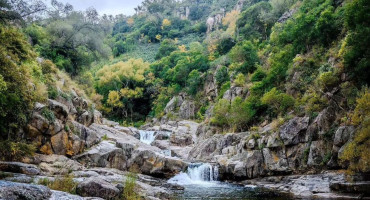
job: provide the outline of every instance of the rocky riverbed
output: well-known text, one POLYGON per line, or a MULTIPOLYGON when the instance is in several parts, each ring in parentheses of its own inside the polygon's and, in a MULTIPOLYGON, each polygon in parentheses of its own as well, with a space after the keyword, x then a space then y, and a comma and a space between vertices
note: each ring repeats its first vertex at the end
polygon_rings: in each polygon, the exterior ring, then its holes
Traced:
MULTIPOLYGON (((226 134, 219 130, 204 123, 200 124, 189 120, 170 120, 164 117, 160 120, 155 119, 138 130, 132 127, 123 127, 116 123, 103 118, 99 111, 88 108, 88 102, 77 95, 71 99, 48 100, 47 104, 37 104, 30 121, 24 132, 26 137, 37 145, 38 152, 35 156, 25 159, 21 162, 0 162, 1 179, 0 184, 0 199, 117 199, 122 198, 125 183, 132 171, 138 175, 136 192, 144 199, 171 199, 175 196, 180 199, 199 198, 207 199, 214 198, 224 199, 235 198, 243 199, 264 198, 327 198, 342 199, 363 197, 368 199, 370 189, 367 176, 349 176, 339 169, 346 168, 346 163, 340 163, 337 158, 352 136, 354 128, 350 126, 343 126, 334 131, 334 142, 328 142, 321 136, 332 119, 328 110, 324 110, 314 120, 307 117, 294 117, 277 128, 270 124, 265 124, 258 131, 226 134), (70 174, 76 184, 75 195, 49 189, 40 183, 54 180, 70 174), (328 150, 334 154, 327 155, 328 150), (211 196, 209 191, 214 191, 211 196)), ((190 116, 186 108, 190 102, 182 101, 179 111, 185 119, 190 116)), ((170 102, 165 111, 170 112, 173 107, 170 102)))

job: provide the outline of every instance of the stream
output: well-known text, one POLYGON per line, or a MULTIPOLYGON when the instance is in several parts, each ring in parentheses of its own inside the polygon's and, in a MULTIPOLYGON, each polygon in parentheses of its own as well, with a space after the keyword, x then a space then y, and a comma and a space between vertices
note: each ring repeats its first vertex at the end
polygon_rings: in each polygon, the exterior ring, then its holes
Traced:
MULTIPOLYGON (((257 199, 268 200, 287 200, 292 199, 285 195, 253 186, 242 186, 219 181, 219 173, 218 166, 208 163, 191 163, 186 170, 168 180, 168 183, 180 185, 184 187, 184 190, 178 191, 174 191, 174 199, 199 199, 203 200, 207 199, 228 200, 232 199, 243 200, 253 200, 257 199)), ((140 139, 142 142, 150 145, 155 139, 155 138, 158 133, 154 131, 140 131, 140 139)), ((161 152, 167 156, 171 156, 171 152, 165 150, 161 152)), ((169 135, 170 137, 170 133, 165 133, 169 135)))

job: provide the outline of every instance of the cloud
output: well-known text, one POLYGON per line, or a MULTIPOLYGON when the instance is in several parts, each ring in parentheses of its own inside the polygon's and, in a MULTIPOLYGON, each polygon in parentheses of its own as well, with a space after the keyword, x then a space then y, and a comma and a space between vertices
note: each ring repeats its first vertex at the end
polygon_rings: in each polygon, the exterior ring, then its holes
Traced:
POLYGON ((119 14, 132 15, 135 13, 134 8, 138 6, 143 0, 59 0, 60 2, 72 4, 75 10, 85 10, 90 7, 94 7, 99 13, 100 15, 105 14, 110 14, 115 15, 119 14))

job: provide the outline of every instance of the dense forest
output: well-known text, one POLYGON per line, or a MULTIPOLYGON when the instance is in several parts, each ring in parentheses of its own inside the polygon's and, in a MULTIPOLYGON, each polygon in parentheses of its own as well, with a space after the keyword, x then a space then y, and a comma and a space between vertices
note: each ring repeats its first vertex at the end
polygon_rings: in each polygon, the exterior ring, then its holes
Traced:
MULTIPOLYGON (((0 126, 1 138, 0 151, 2 159, 14 159, 38 151, 24 139, 22 129, 27 123, 36 103, 59 98, 72 99, 71 88, 89 100, 89 109, 101 111, 105 117, 118 122, 122 125, 138 127, 154 119, 178 119, 184 117, 178 114, 179 108, 169 111, 165 108, 171 100, 180 101, 174 97, 186 96, 193 111, 186 118, 218 127, 223 133, 257 130, 262 123, 271 122, 277 127, 295 116, 309 116, 314 118, 325 108, 334 102, 340 109, 332 128, 345 124, 357 126, 354 138, 340 159, 349 162, 353 171, 370 172, 368 151, 370 144, 370 77, 370 6, 368 0, 182 0, 146 0, 135 9, 136 13, 132 16, 118 15, 100 15, 93 7, 83 11, 74 10, 73 6, 52 0, 51 6, 36 0, 0 0, 0 126), (67 82, 68 87, 58 85, 56 76, 67 82), (236 90, 238 94, 230 99, 224 97, 236 90)), ((55 117, 46 109, 42 114, 49 119, 55 117)), ((323 137, 333 138, 333 130, 325 133, 323 137)))

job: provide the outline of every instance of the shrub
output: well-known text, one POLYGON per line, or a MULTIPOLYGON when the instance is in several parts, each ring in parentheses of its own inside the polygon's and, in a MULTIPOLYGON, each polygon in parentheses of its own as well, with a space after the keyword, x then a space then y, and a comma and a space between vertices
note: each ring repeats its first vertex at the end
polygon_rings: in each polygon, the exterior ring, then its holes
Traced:
POLYGON ((218 86, 219 87, 226 82, 230 80, 230 79, 227 68, 224 66, 223 66, 219 68, 216 73, 216 82, 218 86))
POLYGON ((370 156, 368 152, 368 149, 370 145, 370 88, 365 88, 362 94, 357 100, 357 104, 354 112, 352 118, 352 124, 359 126, 355 134, 353 141, 348 144, 340 158, 343 161, 347 161, 350 163, 349 170, 353 172, 363 172, 365 173, 370 171, 370 156))
POLYGON ((226 91, 230 89, 231 85, 230 81, 229 81, 225 83, 221 86, 221 87, 219 91, 218 98, 219 99, 221 99, 226 91))
POLYGON ((136 182, 137 178, 136 174, 130 172, 126 178, 125 185, 124 184, 123 199, 126 200, 139 200, 141 199, 139 195, 137 194, 135 190, 137 186, 136 182))
POLYGON ((241 73, 239 73, 236 77, 234 81, 235 86, 240 87, 242 87, 245 83, 246 79, 244 75, 241 73))
POLYGON ((18 142, 7 140, 3 141, 0 141, 0 160, 7 161, 21 161, 24 157, 29 156, 33 156, 34 152, 35 154, 36 149, 34 145, 25 143, 23 142, 18 142))
POLYGON ((274 88, 269 91, 270 92, 265 93, 261 99, 262 103, 266 105, 271 106, 276 113, 279 114, 286 112, 286 111, 294 106, 295 102, 294 98, 289 95, 286 94, 279 91, 275 88, 274 88))
POLYGON ((260 68, 259 68, 252 74, 251 79, 251 81, 254 82, 262 81, 266 76, 266 73, 260 68))
POLYGON ((53 190, 56 190, 66 192, 73 194, 76 194, 76 190, 77 186, 78 183, 73 180, 74 176, 69 174, 62 177, 56 177, 55 180, 51 181, 48 179, 47 178, 39 180, 39 184, 44 185, 48 187, 53 190))
POLYGON ((241 44, 234 46, 230 52, 229 56, 230 56, 232 62, 238 63, 242 64, 235 70, 238 72, 245 73, 243 74, 252 73, 256 68, 256 64, 259 63, 259 59, 257 54, 257 50, 254 46, 250 41, 246 41, 241 44))
POLYGON ((331 90, 334 87, 338 84, 339 80, 339 79, 333 72, 329 71, 330 72, 325 72, 321 74, 320 73, 319 79, 319 83, 324 90, 327 91, 331 90))

